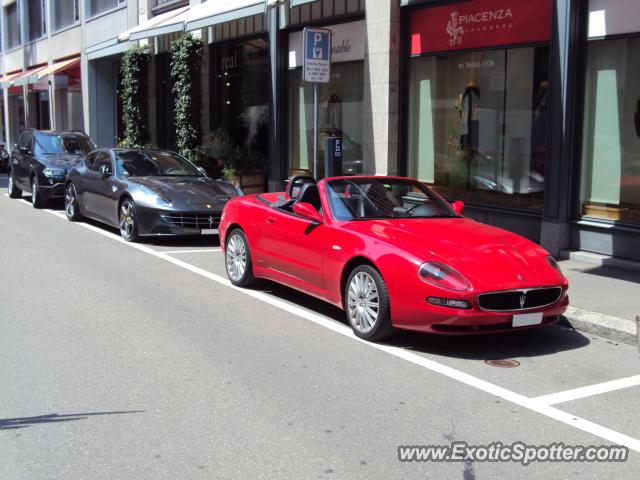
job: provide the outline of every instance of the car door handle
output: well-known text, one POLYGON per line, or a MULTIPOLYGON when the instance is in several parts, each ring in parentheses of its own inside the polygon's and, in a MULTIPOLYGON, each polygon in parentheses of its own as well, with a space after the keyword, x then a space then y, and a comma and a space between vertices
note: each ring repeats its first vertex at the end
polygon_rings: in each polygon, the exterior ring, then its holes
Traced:
POLYGON ((268 218, 267 221, 267 223, 271 224, 275 223, 275 219, 273 218, 268 218))

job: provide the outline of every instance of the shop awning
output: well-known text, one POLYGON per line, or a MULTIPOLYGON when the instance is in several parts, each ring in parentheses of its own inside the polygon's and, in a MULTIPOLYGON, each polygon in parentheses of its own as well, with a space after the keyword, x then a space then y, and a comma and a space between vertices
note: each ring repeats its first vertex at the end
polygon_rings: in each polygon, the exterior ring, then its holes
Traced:
POLYGON ((265 10, 265 4, 264 0, 231 0, 223 2, 215 1, 210 0, 190 9, 185 18, 185 31, 191 31, 216 25, 221 23, 260 14, 264 14, 265 10))
POLYGON ((35 83, 39 80, 38 73, 49 66, 45 65, 44 66, 36 67, 26 71, 21 74, 11 81, 10 82, 10 86, 21 86, 35 83))
POLYGON ((21 69, 20 71, 9 73, 1 77, 0 78, 0 87, 5 88, 9 87, 11 83, 12 79, 13 80, 24 73, 21 69))
POLYGON ((73 58, 65 60, 54 63, 48 66, 37 72, 37 78, 41 79, 48 75, 61 73, 69 69, 74 67, 79 64, 81 59, 78 57, 73 58))
POLYGON ((121 42, 129 40, 138 40, 176 31, 183 31, 183 19, 176 18, 188 10, 190 6, 185 6, 161 14, 153 17, 145 22, 120 34, 117 39, 121 42), (164 31, 167 27, 174 26, 175 30, 164 31), (162 31, 159 33, 153 33, 157 31, 162 31))

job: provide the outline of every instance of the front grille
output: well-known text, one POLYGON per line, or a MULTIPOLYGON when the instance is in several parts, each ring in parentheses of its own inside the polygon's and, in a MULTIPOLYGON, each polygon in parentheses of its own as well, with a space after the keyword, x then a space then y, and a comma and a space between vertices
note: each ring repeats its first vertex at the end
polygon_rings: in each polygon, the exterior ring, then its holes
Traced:
POLYGON ((176 212, 172 212, 168 213, 164 213, 160 215, 165 222, 187 229, 196 229, 200 230, 205 229, 217 229, 220 221, 221 213, 217 212, 196 213, 190 212, 186 213, 176 212))
POLYGON ((543 307, 554 303, 559 300, 562 290, 560 287, 528 289, 481 294, 478 297, 479 306, 484 310, 497 311, 514 311, 525 310, 543 307))

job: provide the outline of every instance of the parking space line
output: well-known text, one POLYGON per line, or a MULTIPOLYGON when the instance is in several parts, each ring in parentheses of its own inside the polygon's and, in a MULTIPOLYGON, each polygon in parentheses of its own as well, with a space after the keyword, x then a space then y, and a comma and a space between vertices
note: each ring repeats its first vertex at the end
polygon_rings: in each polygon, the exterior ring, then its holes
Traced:
MULTIPOLYGON (((358 338, 348 326, 273 297, 263 292, 233 286, 228 279, 163 253, 141 244, 126 242, 118 235, 86 223, 73 223, 76 225, 92 231, 125 245, 161 259, 227 287, 323 327, 369 347, 383 352, 482 391, 590 434, 640 453, 640 440, 571 414, 567 412, 486 381, 474 376, 401 348, 377 343, 372 343, 358 338)), ((42 210, 58 217, 66 218, 61 212, 50 210, 42 210)))
POLYGON ((640 375, 629 377, 587 386, 532 398, 536 401, 546 405, 553 405, 579 399, 640 385, 640 375))
POLYGON ((166 251, 161 251, 161 253, 174 255, 172 254, 194 253, 200 253, 217 252, 221 252, 221 248, 217 247, 219 248, 203 249, 184 250, 166 251))

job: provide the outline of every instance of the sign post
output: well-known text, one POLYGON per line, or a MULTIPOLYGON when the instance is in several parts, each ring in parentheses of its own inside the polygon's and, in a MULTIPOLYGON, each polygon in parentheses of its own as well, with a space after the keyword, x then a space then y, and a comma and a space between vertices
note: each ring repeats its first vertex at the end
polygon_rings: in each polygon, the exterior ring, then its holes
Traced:
POLYGON ((303 81, 313 83, 314 102, 313 107, 313 175, 317 180, 318 172, 318 83, 329 83, 330 79, 331 53, 331 31, 327 29, 311 28, 305 28, 303 33, 304 39, 304 54, 303 81))

